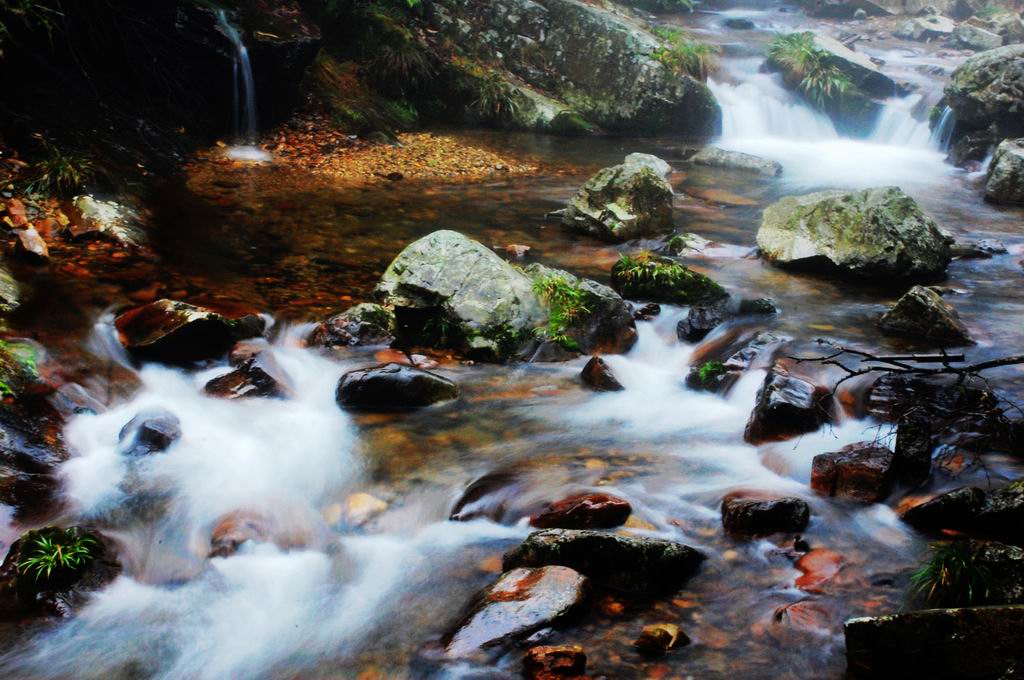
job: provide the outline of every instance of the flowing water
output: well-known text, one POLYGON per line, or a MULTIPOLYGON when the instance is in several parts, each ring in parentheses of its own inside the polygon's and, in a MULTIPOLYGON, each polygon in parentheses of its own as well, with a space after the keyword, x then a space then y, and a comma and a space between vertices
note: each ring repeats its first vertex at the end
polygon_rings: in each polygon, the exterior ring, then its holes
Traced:
POLYGON ((218 10, 217 15, 220 28, 231 43, 233 52, 233 130, 235 138, 235 144, 227 149, 226 155, 232 159, 242 161, 262 162, 270 160, 270 154, 256 146, 258 131, 255 86, 248 50, 239 31, 229 20, 224 10, 218 10))
MULTIPOLYGON (((595 395, 577 381, 584 359, 563 364, 469 365, 444 361, 436 370, 461 384, 459 401, 407 414, 347 415, 334 404, 333 390, 342 372, 393 356, 364 349, 321 354, 300 346, 309 321, 366 297, 378 275, 406 243, 440 227, 460 230, 488 245, 531 244, 535 259, 603 280, 621 249, 568 234, 542 216, 563 203, 590 173, 636 150, 669 157, 684 140, 555 139, 527 135, 475 135, 471 140, 569 165, 567 174, 451 186, 407 184, 338 188, 272 165, 202 168, 158 211, 160 267, 103 282, 120 296, 155 283, 193 300, 274 310, 274 352, 296 387, 294 399, 222 401, 203 395, 202 385, 226 365, 190 372, 156 366, 134 369, 112 341, 109 311, 92 308, 91 290, 54 279, 50 304, 34 309, 45 342, 87 348, 92 361, 135 376, 139 388, 103 414, 77 416, 66 432, 75 456, 63 466, 69 522, 93 523, 118 540, 126 572, 73 620, 50 627, 2 632, 10 641, 0 672, 18 678, 517 678, 521 649, 480 664, 439 660, 438 643, 479 591, 500 573, 500 555, 527 535, 526 517, 551 500, 588 489, 625 497, 635 509, 628 531, 677 540, 701 549, 710 558, 683 590, 668 598, 632 599, 603 595, 582 620, 543 639, 585 647, 590 675, 617 678, 688 677, 841 678, 844 667, 841 621, 851 616, 897 611, 925 543, 896 519, 896 500, 864 507, 818 498, 807 488, 812 457, 854 441, 890 438, 888 429, 849 414, 833 426, 792 441, 755 446, 742 442, 743 429, 765 370, 755 366, 725 398, 686 389, 682 379, 704 351, 727 335, 766 329, 795 339, 792 353, 812 353, 816 337, 901 352, 907 344, 878 334, 873 322, 894 296, 893 290, 783 272, 748 257, 763 207, 797 190, 899 183, 953 234, 1001 238, 1014 254, 952 263, 949 278, 962 317, 981 342, 968 353, 978 359, 1006 354, 1021 343, 1024 302, 1016 262, 1024 251, 1021 213, 985 205, 970 177, 947 166, 920 121, 925 94, 888 103, 871 139, 846 139, 744 56, 726 60, 712 85, 724 108, 723 146, 775 158, 786 167, 779 180, 676 164, 676 223, 714 242, 690 262, 738 295, 772 296, 783 312, 758 327, 727 325, 698 347, 677 341, 674 329, 685 310, 668 306, 654 321, 638 323, 639 341, 627 355, 606 357, 626 390, 595 395), (777 538, 738 542, 722 535, 719 507, 723 494, 744 487, 806 498, 814 513, 804 539, 841 556, 843 568, 819 593, 798 589, 789 545, 777 538), (166 408, 181 418, 183 436, 168 453, 129 464, 117 451, 117 432, 134 414, 149 408, 166 408), (638 656, 631 644, 644 623, 679 622, 694 644, 660 660, 638 656), (216 525, 247 518, 265 526, 267 541, 246 543, 234 557, 206 559, 216 525), (448 521, 454 505, 471 484, 481 491, 474 505, 484 516, 465 522, 448 521), (792 626, 775 615, 780 606, 811 599, 811 615, 792 626), (380 499, 370 514, 360 493, 380 499)), ((973 482, 983 486, 1021 473, 1012 462, 992 456, 985 471, 967 469, 958 478, 936 473, 932 490, 973 482)), ((997 374, 1014 394, 1024 396, 1024 376, 1009 369, 997 374)))

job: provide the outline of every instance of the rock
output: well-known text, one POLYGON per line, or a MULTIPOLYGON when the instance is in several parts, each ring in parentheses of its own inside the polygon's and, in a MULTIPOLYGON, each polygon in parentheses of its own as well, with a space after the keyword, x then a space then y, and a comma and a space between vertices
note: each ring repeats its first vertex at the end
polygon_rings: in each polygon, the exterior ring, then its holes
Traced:
POLYGON ((1024 524, 1024 482, 1018 481, 1002 489, 987 494, 984 504, 971 525, 971 531, 980 535, 1003 540, 1018 545, 1024 545, 1024 536, 1021 529, 1024 524))
POLYGON ((950 609, 934 609, 877 617, 854 618, 845 622, 844 627, 848 668, 856 677, 913 677, 956 680, 1010 677, 1007 673, 1024 661, 1024 605, 950 609))
POLYGON ((978 51, 982 51, 994 49, 1003 45, 1003 38, 997 34, 979 27, 965 23, 956 26, 952 33, 953 37, 959 44, 965 48, 978 51))
POLYGON ((703 251, 712 245, 712 242, 696 234, 690 233, 676 233, 666 240, 665 244, 656 250, 660 254, 674 256, 686 254, 698 253, 703 251))
POLYGON ((99 533, 82 527, 57 528, 51 526, 25 533, 12 544, 0 569, 0 621, 12 622, 35 616, 70 617, 87 602, 92 593, 101 589, 115 579, 121 570, 115 545, 99 533), (34 571, 19 569, 19 565, 42 551, 38 541, 44 538, 65 549, 71 546, 77 546, 84 550, 81 565, 76 568, 57 567, 47 575, 36 576, 34 571))
POLYGON ((807 503, 801 499, 793 497, 775 498, 760 498, 741 495, 727 495, 723 501, 721 509, 723 526, 727 534, 742 536, 762 536, 778 533, 794 533, 803 531, 807 526, 810 515, 810 509, 807 503))
POLYGON ((846 561, 840 554, 825 548, 815 548, 800 556, 794 565, 796 569, 802 572, 793 585, 806 592, 820 593, 825 591, 829 585, 841 571, 846 561))
POLYGON ((869 503, 880 502, 888 496, 893 482, 893 452, 887 448, 868 442, 860 442, 843 447, 840 451, 816 455, 812 461, 811 488, 822 495, 840 497, 869 503))
POLYGON ((770 440, 777 440, 815 431, 824 423, 831 419, 831 399, 827 389, 813 384, 803 378, 791 375, 784 367, 776 365, 768 373, 757 395, 754 408, 746 426, 744 436, 745 441, 755 444, 770 440))
POLYGON ((231 512, 219 518, 211 531, 209 558, 226 558, 236 554, 246 542, 263 543, 271 543, 284 551, 301 549, 310 547, 317 539, 316 531, 306 515, 300 513, 282 512, 283 508, 278 508, 276 513, 264 513, 258 510, 244 509, 231 512))
POLYGON ((685 383, 692 389, 725 394, 737 382, 744 373, 756 364, 769 364, 776 350, 788 339, 766 332, 759 332, 751 338, 749 337, 731 355, 726 352, 720 355, 721 359, 712 359, 694 364, 689 371, 685 383))
POLYGON ((853 18, 856 20, 860 21, 864 20, 868 17, 868 13, 862 8, 858 8, 854 11, 853 18))
POLYGON ((633 256, 623 255, 612 268, 611 277, 612 287, 627 299, 639 299, 672 304, 692 304, 722 299, 728 296, 724 289, 709 277, 694 271, 670 258, 643 252, 633 256))
POLYGON ((723 323, 731 316, 730 303, 729 299, 720 299, 715 301, 698 303, 691 306, 686 317, 678 322, 676 330, 677 337, 683 342, 698 342, 708 335, 714 329, 723 323))
POLYGON ((901 24, 894 32, 895 36, 903 39, 919 41, 930 41, 936 39, 948 37, 952 35, 956 26, 955 22, 943 16, 930 15, 911 19, 901 24))
POLYGON ((476 479, 468 485, 463 493, 453 506, 449 516, 450 521, 470 521, 480 518, 486 518, 498 523, 512 524, 518 522, 524 515, 528 515, 530 511, 524 510, 523 503, 528 485, 513 471, 502 470, 488 473, 476 479))
POLYGON ((946 303, 936 288, 917 285, 901 297, 894 306, 882 315, 878 325, 885 334, 903 336, 936 342, 944 346, 955 346, 975 344, 954 308, 946 303))
POLYGON ((15 229, 16 238, 14 252, 20 258, 28 262, 37 264, 44 263, 49 260, 49 254, 48 247, 45 241, 35 228, 15 229))
POLYGON ((140 412, 124 425, 119 434, 119 450, 129 456, 142 456, 167 450, 176 441, 181 438, 182 433, 180 420, 174 414, 164 410, 157 409, 140 412))
POLYGON ((588 579, 572 569, 564 566, 545 566, 538 568, 513 568, 506 571, 495 584, 481 595, 472 610, 448 637, 445 646, 447 655, 452 658, 472 657, 484 650, 511 640, 523 638, 537 630, 558 623, 574 614, 586 604, 590 590, 588 579))
POLYGON ((451 380, 425 370, 401 364, 391 363, 371 368, 354 370, 344 374, 339 382, 337 390, 337 400, 342 409, 353 410, 386 411, 414 409, 457 398, 459 394, 459 387, 451 380))
POLYGON ((757 237, 758 246, 766 259, 780 266, 826 271, 863 278, 918 279, 934 279, 942 276, 952 257, 952 238, 923 213, 913 200, 896 187, 884 187, 855 192, 825 191, 797 197, 787 197, 765 209, 757 237))
POLYGON ((649 321, 661 314, 661 308, 659 304, 655 303, 647 303, 633 312, 634 320, 639 321, 649 321))
POLYGON ((644 654, 655 656, 663 654, 678 646, 684 646, 690 644, 690 639, 676 624, 666 623, 651 624, 644 627, 640 635, 634 642, 634 646, 644 654))
POLYGON ((776 302, 771 298, 744 298, 738 303, 737 314, 742 315, 771 315, 778 314, 780 310, 776 302))
POLYGON ((992 30, 1002 37, 1004 46, 1024 43, 1024 17, 1019 13, 1009 11, 998 14, 991 19, 990 24, 992 30))
POLYGON ((291 380, 275 359, 271 351, 264 351, 245 361, 235 370, 215 378, 206 383, 204 390, 208 395, 226 399, 252 398, 256 397, 269 398, 286 398, 292 396, 294 391, 291 380))
POLYGON ((985 492, 975 487, 963 487, 946 493, 911 508, 901 515, 902 520, 919 530, 931 533, 938 533, 945 529, 962 531, 967 529, 976 515, 980 512, 985 500, 985 492))
POLYGON ((21 291, 19 285, 7 267, 0 261, 0 313, 4 314, 8 314, 16 310, 21 305, 21 291))
POLYGON ((145 233, 139 225, 139 216, 127 207, 112 201, 101 201, 89 195, 80 195, 73 198, 71 204, 66 211, 70 220, 67 230, 70 236, 75 239, 106 238, 124 246, 135 247, 143 245, 146 240, 145 233))
MULTIPOLYGON (((985 190, 986 199, 993 202, 1015 204, 1024 204, 1024 138, 1013 140, 1004 140, 998 147, 989 166, 985 190)), ((1021 103, 1021 115, 1024 116, 1024 103, 1021 103)), ((1024 55, 1020 60, 1024 61, 1024 55)))
POLYGON ((917 486, 927 481, 931 473, 932 453, 934 446, 934 434, 932 424, 926 417, 920 417, 909 413, 898 420, 896 441, 894 451, 894 473, 899 481, 912 486, 917 486))
POLYGON ((945 89, 945 100, 955 113, 959 123, 969 129, 980 130, 995 126, 998 135, 1002 138, 1024 137, 1024 79, 1024 45, 1009 45, 980 53, 967 60, 956 69, 945 89))
POLYGON ((587 659, 582 647, 578 645, 561 645, 557 646, 540 646, 529 649, 524 656, 524 677, 528 680, 585 680, 582 675, 585 671, 587 659))
POLYGON ((342 347, 362 345, 389 345, 395 340, 396 330, 395 314, 390 310, 380 305, 372 303, 361 303, 318 324, 307 339, 307 345, 319 347, 342 347))
POLYGON ((237 368, 249 360, 256 357, 270 348, 270 343, 263 337, 237 341, 228 354, 228 364, 233 367, 237 368))
POLYGON ((1024 549, 1014 546, 988 541, 971 541, 971 566, 983 575, 985 592, 979 596, 979 601, 986 604, 999 605, 1007 604, 1016 605, 1024 604, 1024 549))
POLYGON ((581 377, 584 383, 590 386, 597 391, 622 391, 624 388, 615 376, 612 370, 604 360, 598 356, 593 356, 587 363, 581 373, 581 377))
POLYGON ((706 146, 689 159, 692 164, 751 172, 773 177, 781 175, 783 171, 783 167, 780 163, 742 152, 732 151, 713 146, 706 146))
POLYGON ((655 57, 663 42, 647 30, 646 25, 619 8, 599 6, 572 0, 547 0, 542 4, 529 0, 513 0, 512 4, 471 2, 467 0, 441 0, 433 3, 432 25, 468 57, 504 68, 530 87, 543 92, 557 104, 549 108, 555 115, 548 127, 556 129, 565 109, 570 109, 569 117, 580 117, 610 132, 646 135, 676 133, 689 137, 708 137, 719 132, 721 111, 707 85, 687 76, 679 77, 655 57))
POLYGON ((602 170, 586 182, 570 203, 562 217, 562 223, 571 229, 612 243, 619 243, 633 239, 669 232, 673 229, 672 212, 673 190, 664 178, 647 164, 623 163, 602 170))
POLYGON ((1002 242, 995 239, 981 239, 981 240, 970 242, 959 242, 954 245, 953 250, 953 256, 962 259, 985 259, 1008 252, 1006 246, 1002 242))
POLYGON ((521 260, 525 259, 532 249, 530 246, 515 244, 508 244, 505 249, 506 255, 512 259, 517 260, 521 260))
POLYGON ((735 30, 752 30, 756 28, 755 23, 751 19, 744 17, 728 17, 723 21, 723 25, 727 28, 735 30))
POLYGON ((610 528, 620 526, 625 523, 632 511, 631 505, 627 501, 607 494, 597 493, 586 493, 572 496, 549 504, 547 508, 530 519, 531 526, 547 529, 577 529, 610 528))
POLYGON ((666 179, 672 174, 673 170, 670 164, 666 161, 658 157, 651 154, 639 153, 629 153, 624 160, 624 164, 629 165, 636 165, 648 167, 659 176, 666 179))
POLYGON ((179 363, 216 358, 226 353, 236 341, 261 335, 265 324, 260 317, 252 315, 235 318, 228 318, 213 311, 177 301, 162 299, 149 304, 129 310, 116 318, 114 323, 121 343, 131 354, 139 359, 179 363))
POLYGON ((506 554, 503 563, 506 570, 522 566, 529 567, 560 565, 575 569, 604 587, 632 593, 668 593, 679 589, 697 570, 704 557, 701 553, 685 545, 661 539, 620 535, 588 530, 550 529, 533 533, 519 546, 506 554))
POLYGON ((346 497, 343 518, 348 525, 357 527, 364 525, 375 517, 387 510, 388 503, 366 492, 358 492, 346 497))
MULTIPOLYGON (((523 270, 533 283, 534 290, 546 280, 559 279, 580 293, 584 305, 573 322, 563 330, 578 351, 586 353, 602 352, 607 353, 623 353, 632 347, 637 338, 635 322, 628 305, 613 289, 592 280, 579 278, 565 271, 534 263, 523 270)), ((549 300, 543 300, 541 304, 549 314, 551 305, 549 300)))
POLYGON ((442 230, 430 234, 407 246, 391 263, 381 278, 374 292, 379 302, 394 309, 399 339, 406 344, 452 347, 476 358, 491 360, 503 360, 516 354, 548 316, 533 291, 533 280, 484 246, 454 231, 442 230))

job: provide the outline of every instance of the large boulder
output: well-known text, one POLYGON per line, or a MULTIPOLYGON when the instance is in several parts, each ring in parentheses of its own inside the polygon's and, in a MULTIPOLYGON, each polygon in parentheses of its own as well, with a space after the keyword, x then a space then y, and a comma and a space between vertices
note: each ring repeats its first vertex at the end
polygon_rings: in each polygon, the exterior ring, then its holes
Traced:
POLYGON ((673 228, 672 215, 673 190, 662 175, 647 163, 626 162, 602 170, 585 183, 564 212, 561 222, 572 230, 593 236, 605 241, 617 243, 641 237, 670 232, 673 228))
POLYGON ((704 557, 700 552, 688 546, 663 539, 629 536, 586 530, 549 529, 531 534, 521 545, 506 553, 503 563, 506 570, 518 567, 536 567, 548 565, 568 566, 591 578, 598 584, 612 589, 634 593, 668 593, 679 589, 697 570, 704 557))
MULTIPOLYGON (((1008 139, 999 144, 989 166, 985 190, 985 198, 993 202, 1016 204, 1024 204, 1024 138, 1012 140, 1008 139)), ((1021 116, 1024 116, 1024 105, 1022 105, 1021 116)))
POLYGON ((655 57, 663 43, 641 22, 614 6, 602 6, 571 0, 480 2, 476 0, 435 0, 431 20, 440 33, 481 62, 497 64, 534 89, 608 131, 645 134, 672 132, 697 137, 709 137, 720 129, 721 111, 707 85, 687 76, 679 77, 655 57))
POLYGON ((969 59, 956 69, 945 89, 945 100, 954 112, 959 123, 968 128, 980 130, 994 126, 1003 138, 1024 136, 1024 45, 1009 45, 980 53, 969 59))
POLYGON ((802 196, 786 197, 765 209, 757 236, 757 243, 764 257, 777 265, 804 269, 823 270, 859 278, 934 279, 942 276, 952 257, 952 238, 918 207, 915 201, 897 187, 883 187, 854 192, 824 191, 802 196))
POLYGON ((459 393, 458 385, 449 379, 425 370, 402 364, 393 363, 371 368, 350 371, 344 374, 339 382, 336 394, 337 402, 342 408, 350 410, 389 411, 414 409, 457 398, 459 393))
POLYGON ((540 629, 555 625, 577 612, 586 604, 590 589, 588 579, 572 569, 564 566, 544 566, 537 568, 512 568, 502 575, 498 581, 480 596, 473 608, 447 637, 444 647, 448 656, 454 658, 473 657, 490 647, 525 637, 540 629))
POLYGON ((782 175, 783 167, 780 163, 742 152, 728 150, 709 145, 705 147, 689 158, 690 162, 697 165, 737 170, 755 173, 771 177, 782 175))
POLYGON ((1003 46, 1003 38, 998 34, 980 27, 967 23, 957 25, 953 31, 953 37, 959 45, 965 48, 977 51, 984 51, 997 48, 1003 46))
POLYGON ((952 609, 935 609, 884 616, 856 618, 845 621, 844 629, 848 667, 855 677, 916 677, 937 679, 964 680, 1012 677, 1014 668, 1019 668, 1024 661, 1024 606, 993 606, 952 609))
POLYGON ((970 334, 961 321, 957 312, 943 300, 941 293, 936 288, 917 285, 898 299, 895 305, 880 317, 879 326, 884 333, 932 341, 945 345, 955 346, 973 344, 970 334))
POLYGON ((217 358, 225 354, 238 340, 262 335, 265 324, 263 319, 254 315, 230 318, 210 310, 174 300, 163 299, 129 310, 115 318, 115 327, 121 344, 136 358, 177 363, 217 358))
POLYGON ((848 77, 856 89, 869 96, 883 98, 895 96, 900 93, 900 86, 877 66, 867 54, 853 50, 834 38, 816 33, 814 37, 814 45, 828 54, 827 64, 833 66, 848 77))
POLYGON ((671 258, 643 252, 635 255, 623 255, 613 266, 611 273, 612 286, 626 298, 682 305, 725 299, 728 295, 720 285, 708 277, 692 270, 671 258))
POLYGON ((893 452, 885 447, 866 442, 862 442, 845 446, 837 452, 819 454, 813 458, 810 484, 813 489, 822 495, 840 497, 869 503, 878 502, 885 499, 890 491, 895 477, 893 452))
POLYGON ((770 440, 780 440, 815 431, 824 423, 831 419, 832 408, 830 392, 823 386, 814 384, 808 380, 791 374, 784 366, 776 365, 768 372, 755 400, 755 404, 745 428, 744 438, 748 443, 757 444, 770 440))

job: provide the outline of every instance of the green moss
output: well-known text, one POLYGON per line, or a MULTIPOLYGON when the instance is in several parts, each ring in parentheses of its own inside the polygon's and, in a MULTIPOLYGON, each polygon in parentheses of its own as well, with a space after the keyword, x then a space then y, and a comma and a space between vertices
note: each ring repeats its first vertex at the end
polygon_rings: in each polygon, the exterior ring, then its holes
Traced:
POLYGON ((595 126, 578 113, 571 111, 562 111, 553 118, 549 126, 549 130, 554 133, 564 135, 582 135, 591 134, 596 131, 595 126))
POLYGON ((717 56, 720 51, 718 47, 713 45, 696 41, 680 30, 666 27, 658 27, 652 31, 667 44, 656 50, 652 56, 672 73, 678 76, 688 76, 705 82, 709 74, 717 66, 717 56))
POLYGON ((709 385, 712 380, 725 373, 725 367, 720 361, 709 361, 702 364, 698 370, 698 377, 702 385, 709 385))
POLYGON ((562 275, 548 275, 534 280, 533 289, 535 293, 546 306, 549 314, 547 327, 538 329, 538 334, 548 341, 555 342, 572 351, 579 351, 579 344, 570 334, 590 311, 588 306, 590 294, 583 290, 578 283, 571 283, 562 275))
POLYGON ((721 286, 708 277, 693 271, 671 259, 654 255, 649 252, 642 252, 635 255, 622 255, 612 270, 612 285, 625 297, 680 304, 691 304, 706 300, 724 297, 727 293, 721 286))

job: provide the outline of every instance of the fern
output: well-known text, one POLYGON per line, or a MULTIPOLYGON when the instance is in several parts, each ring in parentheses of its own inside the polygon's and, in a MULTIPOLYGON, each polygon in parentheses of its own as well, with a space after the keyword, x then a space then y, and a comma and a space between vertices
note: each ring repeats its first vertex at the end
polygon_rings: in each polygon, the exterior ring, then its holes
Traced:
POLYGON ((36 583, 43 578, 49 579, 54 572, 75 571, 85 566, 94 560, 99 546, 98 542, 90 536, 79 535, 73 527, 62 531, 58 531, 36 537, 33 542, 33 550, 29 556, 17 564, 18 573, 26 575, 34 575, 36 583))

